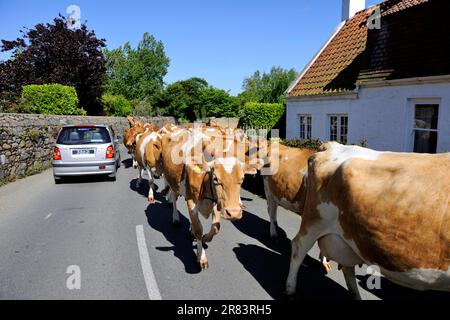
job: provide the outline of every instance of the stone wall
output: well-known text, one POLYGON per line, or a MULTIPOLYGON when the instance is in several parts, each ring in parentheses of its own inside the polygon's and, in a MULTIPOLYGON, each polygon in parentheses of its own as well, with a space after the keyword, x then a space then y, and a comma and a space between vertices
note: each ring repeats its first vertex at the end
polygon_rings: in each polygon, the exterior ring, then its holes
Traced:
POLYGON ((239 118, 228 118, 224 117, 220 118, 211 117, 210 119, 209 117, 209 124, 225 128, 237 128, 239 124, 239 118))
MULTIPOLYGON (((74 124, 92 123, 97 124, 108 124, 112 126, 116 134, 122 134, 125 129, 129 127, 128 122, 125 117, 96 117, 44 115, 24 114, 0 113, 0 179, 11 179, 28 175, 51 166, 52 149, 57 135, 61 126, 65 125, 74 124)), ((146 121, 153 123, 159 127, 168 122, 175 123, 175 119, 171 117, 159 117, 155 118, 141 118, 146 121)))

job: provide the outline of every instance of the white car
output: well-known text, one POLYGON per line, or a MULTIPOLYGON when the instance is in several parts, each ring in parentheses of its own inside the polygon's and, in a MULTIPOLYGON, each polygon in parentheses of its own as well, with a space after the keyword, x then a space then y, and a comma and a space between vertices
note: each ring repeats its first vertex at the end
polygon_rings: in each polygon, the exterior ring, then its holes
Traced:
POLYGON ((110 180, 115 181, 117 169, 120 165, 120 161, 119 141, 115 135, 113 130, 109 125, 87 124, 81 125, 71 125, 62 127, 59 133, 53 152, 53 161, 52 161, 55 183, 60 183, 63 177, 70 176, 93 175, 107 175, 110 180))

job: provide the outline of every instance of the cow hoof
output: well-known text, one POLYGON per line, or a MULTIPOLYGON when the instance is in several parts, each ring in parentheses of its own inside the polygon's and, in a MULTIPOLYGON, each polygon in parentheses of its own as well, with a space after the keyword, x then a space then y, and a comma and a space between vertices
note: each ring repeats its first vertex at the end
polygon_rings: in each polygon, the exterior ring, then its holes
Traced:
POLYGON ((208 269, 209 265, 209 264, 207 259, 203 259, 199 261, 200 266, 202 270, 204 270, 208 269))
POLYGON ((332 269, 331 263, 327 262, 323 262, 322 264, 324 267, 327 273, 331 271, 332 269))

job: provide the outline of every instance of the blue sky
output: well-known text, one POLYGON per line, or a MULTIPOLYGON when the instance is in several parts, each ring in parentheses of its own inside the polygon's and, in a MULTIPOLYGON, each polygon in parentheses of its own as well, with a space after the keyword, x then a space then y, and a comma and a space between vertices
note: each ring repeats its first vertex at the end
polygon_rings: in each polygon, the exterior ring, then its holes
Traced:
MULTIPOLYGON (((257 70, 268 71, 274 65, 301 71, 337 26, 341 17, 341 0, 170 0, 158 1, 154 0, 140 1, 135 0, 121 1, 50 0, 28 1, 20 0, 10 1, 0 0, 0 39, 12 40, 20 35, 19 31, 24 27, 32 27, 38 23, 51 21, 59 13, 67 15, 66 8, 73 3, 81 8, 81 21, 87 21, 88 29, 93 29, 99 37, 106 39, 108 48, 116 48, 129 40, 134 47, 142 37, 143 33, 147 31, 163 42, 171 62, 165 81, 169 83, 194 76, 203 77, 211 84, 235 94, 240 93, 243 79, 257 70)), ((367 6, 381 2, 381 0, 366 0, 367 6)), ((0 53, 0 59, 8 58, 5 53, 0 53)))

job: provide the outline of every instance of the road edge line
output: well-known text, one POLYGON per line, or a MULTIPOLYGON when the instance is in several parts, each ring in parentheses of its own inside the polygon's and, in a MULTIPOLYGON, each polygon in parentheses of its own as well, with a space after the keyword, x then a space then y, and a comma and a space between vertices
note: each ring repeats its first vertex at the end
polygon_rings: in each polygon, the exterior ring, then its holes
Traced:
POLYGON ((150 300, 162 300, 162 298, 154 274, 151 264, 146 243, 144 232, 143 225, 136 225, 136 232, 138 248, 141 265, 148 294, 150 300))

